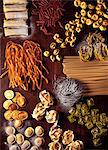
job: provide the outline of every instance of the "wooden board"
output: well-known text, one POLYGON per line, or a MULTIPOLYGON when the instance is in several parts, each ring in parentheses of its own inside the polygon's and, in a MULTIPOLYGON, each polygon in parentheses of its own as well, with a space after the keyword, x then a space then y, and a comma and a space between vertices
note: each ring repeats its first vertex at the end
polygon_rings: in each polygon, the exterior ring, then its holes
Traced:
POLYGON ((95 60, 94 61, 84 62, 79 59, 79 56, 65 56, 63 62, 63 70, 64 74, 65 74, 69 77, 74 78, 82 82, 84 86, 85 90, 85 95, 91 95, 89 96, 98 95, 108 95, 108 60, 103 61, 99 61, 95 60))

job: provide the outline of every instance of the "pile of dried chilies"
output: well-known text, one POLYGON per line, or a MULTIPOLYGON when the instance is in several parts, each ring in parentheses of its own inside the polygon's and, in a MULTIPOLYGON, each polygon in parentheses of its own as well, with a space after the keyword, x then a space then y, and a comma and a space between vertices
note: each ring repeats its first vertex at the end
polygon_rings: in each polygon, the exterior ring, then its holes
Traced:
POLYGON ((16 87, 20 87, 24 89, 24 90, 28 90, 30 83, 32 83, 32 90, 35 90, 36 86, 40 91, 42 84, 42 83, 43 78, 48 84, 48 81, 46 77, 42 74, 43 69, 48 73, 47 69, 43 66, 42 61, 42 51, 39 44, 32 42, 34 41, 29 41, 28 40, 24 41, 23 46, 22 46, 19 44, 15 43, 11 41, 8 42, 6 46, 6 56, 5 69, 7 69, 0 77, 2 78, 4 75, 8 73, 9 81, 10 79, 9 87, 15 88, 16 87))

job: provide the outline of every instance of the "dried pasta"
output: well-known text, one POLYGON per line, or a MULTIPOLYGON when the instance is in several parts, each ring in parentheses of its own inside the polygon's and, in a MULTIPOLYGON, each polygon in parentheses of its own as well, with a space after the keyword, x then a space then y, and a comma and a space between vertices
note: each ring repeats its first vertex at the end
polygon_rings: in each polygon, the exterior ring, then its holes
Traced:
MULTIPOLYGON (((22 46, 19 44, 15 43, 11 41, 8 42, 6 46, 6 56, 5 54, 6 60, 6 72, 8 75, 10 81, 9 83, 9 87, 15 88, 16 87, 20 87, 24 89, 24 90, 28 90, 29 88, 29 84, 32 83, 32 90, 35 90, 36 87, 40 90, 42 86, 42 82, 43 78, 48 84, 48 81, 46 77, 42 74, 43 69, 48 73, 47 69, 43 66, 42 61, 42 51, 39 44, 32 42, 34 41, 29 41, 28 40, 24 41, 23 46, 22 46)), ((4 76, 5 74, 5 73, 3 74, 4 76)), ((3 77, 2 75, 1 77, 3 77)))
POLYGON ((79 102, 81 103, 76 104, 76 107, 72 107, 74 108, 68 113, 72 114, 68 116, 68 121, 69 119, 70 123, 72 123, 76 121, 78 121, 78 124, 81 125, 85 125, 87 129, 91 130, 92 137, 94 146, 96 146, 96 147, 102 144, 101 141, 102 136, 105 136, 107 134, 108 130, 108 120, 106 114, 107 113, 101 113, 100 115, 99 110, 99 109, 94 108, 94 100, 91 98, 87 100, 87 104, 85 103, 79 102))

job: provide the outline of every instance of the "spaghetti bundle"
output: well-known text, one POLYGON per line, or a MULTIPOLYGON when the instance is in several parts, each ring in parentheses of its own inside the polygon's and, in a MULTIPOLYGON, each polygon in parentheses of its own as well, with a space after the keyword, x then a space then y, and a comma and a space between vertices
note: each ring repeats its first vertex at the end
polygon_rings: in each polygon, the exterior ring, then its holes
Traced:
POLYGON ((7 70, 1 77, 7 73, 8 73, 9 81, 10 79, 9 87, 15 88, 16 87, 20 87, 24 89, 24 90, 28 90, 29 85, 31 82, 32 86, 32 90, 35 90, 36 86, 40 91, 42 84, 42 80, 44 79, 48 84, 48 82, 47 78, 43 75, 42 71, 43 69, 48 73, 47 69, 43 66, 42 61, 42 51, 39 45, 40 44, 35 43, 31 41, 25 40, 22 47, 20 44, 15 43, 11 41, 8 42, 6 46, 6 62, 5 62, 7 70))
POLYGON ((86 62, 80 61, 79 56, 65 56, 63 62, 63 73, 67 75, 66 76, 77 80, 81 82, 83 84, 84 90, 84 95, 94 96, 95 95, 108 95, 108 59, 107 59, 104 61, 96 61, 98 60, 90 61, 86 62))

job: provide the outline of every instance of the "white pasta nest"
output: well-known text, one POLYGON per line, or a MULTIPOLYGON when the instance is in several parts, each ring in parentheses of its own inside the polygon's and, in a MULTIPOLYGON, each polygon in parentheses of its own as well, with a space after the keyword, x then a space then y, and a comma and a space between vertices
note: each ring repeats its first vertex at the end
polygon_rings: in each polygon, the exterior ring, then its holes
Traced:
POLYGON ((60 106, 61 106, 64 111, 69 111, 74 104, 80 99, 83 93, 83 88, 82 84, 78 81, 67 77, 61 77, 54 81, 54 92, 55 96, 58 101, 60 106))

